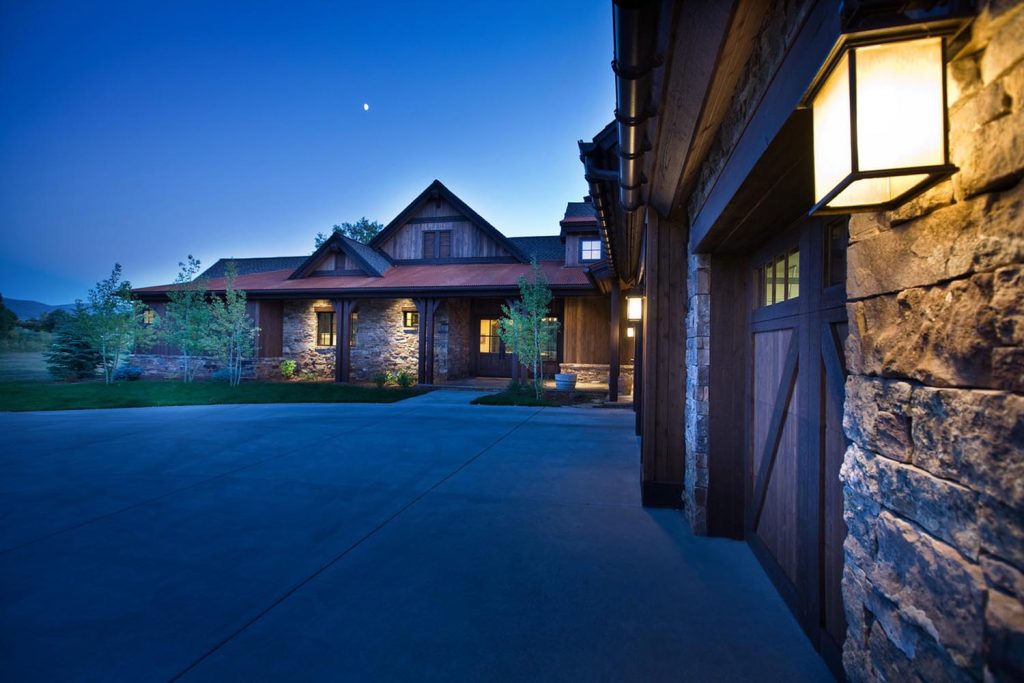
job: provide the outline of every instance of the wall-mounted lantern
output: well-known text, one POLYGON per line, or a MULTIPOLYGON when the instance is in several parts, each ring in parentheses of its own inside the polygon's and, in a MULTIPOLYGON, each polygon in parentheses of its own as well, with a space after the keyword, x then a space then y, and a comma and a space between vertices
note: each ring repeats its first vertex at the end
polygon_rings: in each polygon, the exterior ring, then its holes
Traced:
POLYGON ((958 170, 949 163, 947 136, 945 45, 942 35, 900 35, 887 32, 880 37, 849 35, 842 37, 804 100, 812 108, 815 205, 810 213, 845 213, 890 208, 910 198, 958 170))
POLYGON ((628 326, 626 330, 626 334, 627 338, 635 338, 635 327, 631 326, 628 326))
POLYGON ((627 304, 627 312, 626 317, 629 322, 637 322, 642 320, 643 312, 643 297, 637 296, 626 296, 627 304))

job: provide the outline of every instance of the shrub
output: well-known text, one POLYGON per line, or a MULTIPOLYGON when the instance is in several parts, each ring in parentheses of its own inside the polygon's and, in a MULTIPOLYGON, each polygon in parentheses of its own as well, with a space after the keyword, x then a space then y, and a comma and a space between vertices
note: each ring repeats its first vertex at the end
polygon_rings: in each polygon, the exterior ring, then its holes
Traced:
POLYGON ((114 376, 115 381, 136 381, 142 378, 143 374, 143 370, 140 368, 132 366, 128 366, 117 369, 114 376))
POLYGON ((282 361, 279 367, 281 375, 285 379, 290 379, 294 376, 297 366, 296 360, 288 359, 283 361, 282 361))
POLYGON ((211 379, 218 381, 223 381, 232 383, 233 381, 234 374, 230 368, 221 368, 211 374, 211 379))
POLYGON ((310 382, 315 382, 317 379, 316 373, 311 370, 306 370, 302 375, 302 380, 310 382))
POLYGON ((378 371, 372 375, 372 380, 375 385, 379 388, 383 388, 388 382, 389 378, 389 373, 382 371, 378 371))
POLYGON ((402 388, 411 388, 415 382, 412 374, 405 370, 397 371, 395 382, 402 388))

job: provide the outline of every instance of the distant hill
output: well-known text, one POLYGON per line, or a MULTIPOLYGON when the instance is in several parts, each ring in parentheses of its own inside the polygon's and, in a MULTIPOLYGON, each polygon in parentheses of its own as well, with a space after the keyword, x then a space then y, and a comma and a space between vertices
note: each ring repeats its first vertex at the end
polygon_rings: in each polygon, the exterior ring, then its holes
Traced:
POLYGON ((3 300, 4 305, 18 316, 18 320, 23 320, 38 319, 40 315, 59 309, 68 310, 74 310, 74 304, 50 305, 36 301, 26 300, 10 299, 5 297, 3 300))

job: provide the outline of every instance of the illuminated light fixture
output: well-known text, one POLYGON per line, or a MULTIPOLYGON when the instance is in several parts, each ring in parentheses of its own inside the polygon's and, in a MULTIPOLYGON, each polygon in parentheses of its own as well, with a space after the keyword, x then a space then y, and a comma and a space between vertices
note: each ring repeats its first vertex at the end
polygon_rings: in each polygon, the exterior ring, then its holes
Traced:
POLYGON ((626 297, 627 303, 627 320, 633 322, 641 321, 643 313, 643 298, 638 296, 626 297))
POLYGON ((635 338, 635 329, 633 326, 629 326, 626 330, 626 334, 627 338, 635 338))
POLYGON ((840 40, 805 100, 812 110, 815 203, 811 214, 846 213, 892 208, 959 170, 949 162, 947 135, 945 44, 942 35, 894 36, 890 34, 869 43, 870 38, 846 36, 840 40))

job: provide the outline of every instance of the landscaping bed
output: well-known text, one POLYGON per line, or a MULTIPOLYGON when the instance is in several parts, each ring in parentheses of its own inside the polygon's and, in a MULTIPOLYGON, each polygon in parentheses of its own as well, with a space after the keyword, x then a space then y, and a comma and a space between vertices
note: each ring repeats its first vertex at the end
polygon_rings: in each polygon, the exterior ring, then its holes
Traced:
POLYGON ((510 388, 498 393, 484 395, 472 401, 471 404, 486 405, 549 407, 556 407, 574 405, 587 405, 601 402, 604 395, 591 392, 574 391, 559 391, 545 390, 539 400, 532 389, 516 389, 510 388))
POLYGON ((152 381, 120 382, 109 385, 93 381, 76 383, 0 382, 0 411, 64 410, 159 406, 276 403, 391 403, 425 393, 430 390, 423 388, 382 388, 331 383, 295 382, 245 382, 235 387, 219 382, 200 382, 152 381))

